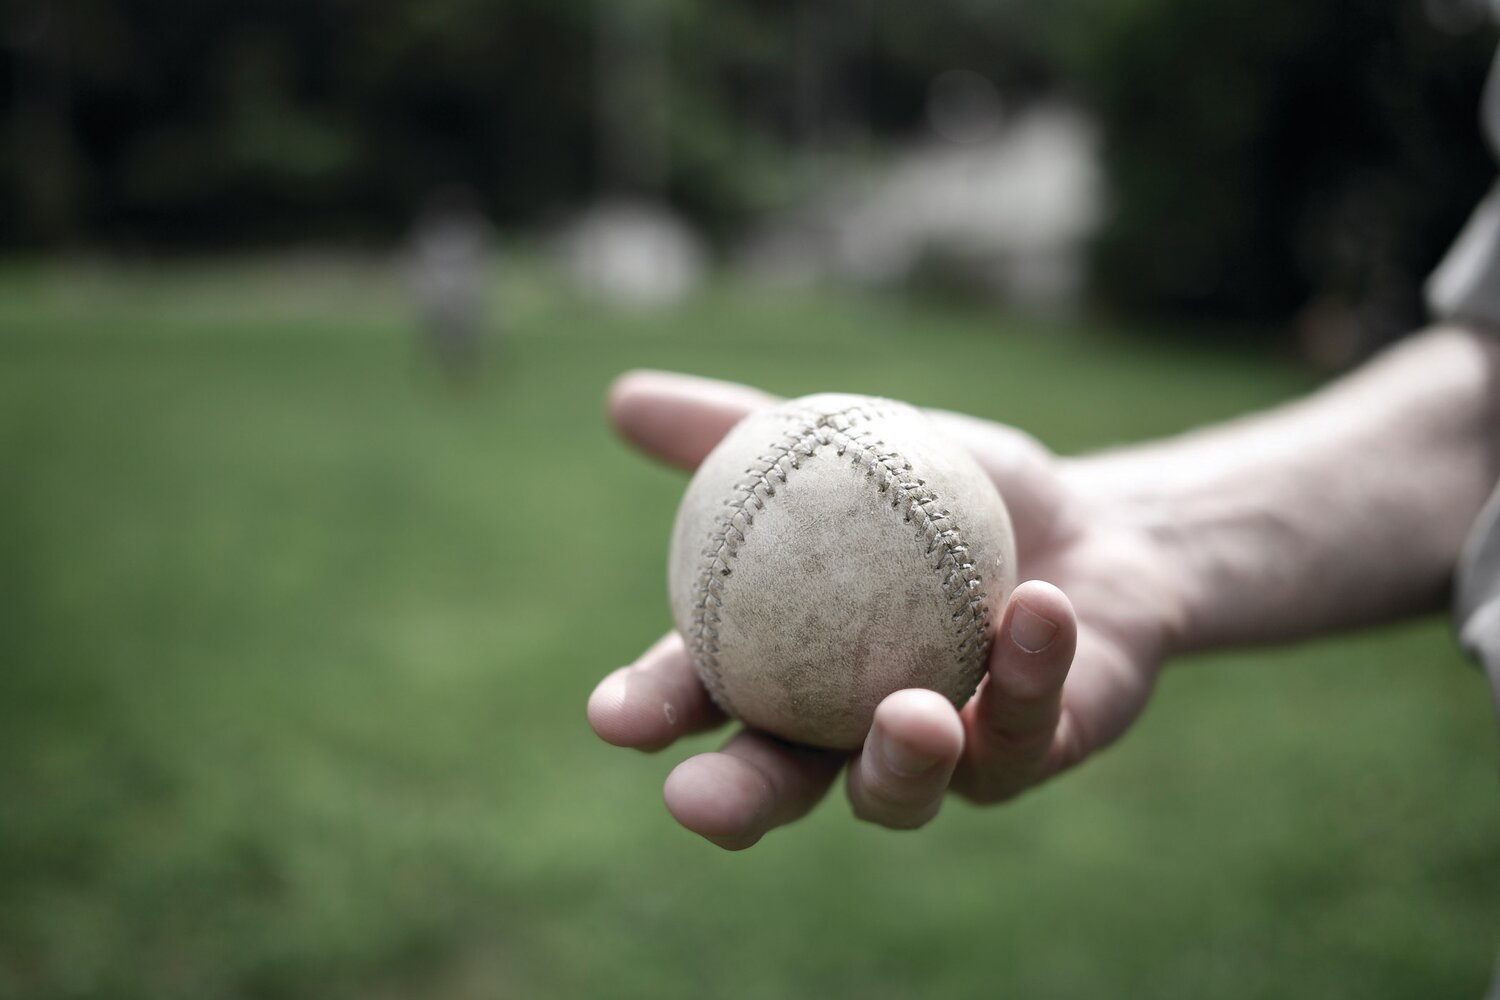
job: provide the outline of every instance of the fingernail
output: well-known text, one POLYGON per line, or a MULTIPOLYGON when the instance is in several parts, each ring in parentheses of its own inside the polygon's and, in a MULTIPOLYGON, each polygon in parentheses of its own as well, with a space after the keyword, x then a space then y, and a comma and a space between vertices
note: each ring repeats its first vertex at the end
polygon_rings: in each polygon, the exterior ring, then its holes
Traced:
POLYGON ((1013 613, 1010 628, 1010 636, 1012 641, 1023 650, 1033 653, 1040 652, 1048 646, 1058 631, 1057 625, 1032 611, 1023 603, 1017 603, 1013 613))
POLYGON ((911 777, 924 773, 938 763, 939 758, 916 750, 887 736, 876 733, 876 748, 880 757, 888 769, 898 777, 911 777))

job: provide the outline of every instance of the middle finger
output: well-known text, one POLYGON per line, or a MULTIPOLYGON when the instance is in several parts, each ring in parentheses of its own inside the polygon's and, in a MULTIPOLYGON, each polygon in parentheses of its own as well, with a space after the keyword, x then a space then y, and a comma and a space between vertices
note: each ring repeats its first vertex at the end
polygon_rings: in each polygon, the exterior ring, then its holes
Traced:
POLYGON ((684 761, 668 776, 663 795, 669 811, 683 826, 728 850, 740 850, 751 846, 772 829, 805 816, 825 794, 848 756, 844 753, 798 746, 746 729, 731 739, 720 752, 701 754, 684 761))

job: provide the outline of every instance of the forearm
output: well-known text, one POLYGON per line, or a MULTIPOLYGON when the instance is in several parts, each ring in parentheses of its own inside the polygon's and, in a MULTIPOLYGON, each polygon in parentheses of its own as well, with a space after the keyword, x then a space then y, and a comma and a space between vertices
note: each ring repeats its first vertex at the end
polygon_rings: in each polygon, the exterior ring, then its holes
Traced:
POLYGON ((1070 460, 1065 475, 1082 494, 1098 499, 1097 516, 1126 518, 1148 532, 1180 583, 1181 627, 1172 646, 1187 649, 1288 639, 1433 609, 1443 600, 1464 535, 1500 474, 1500 347, 1489 337, 1451 328, 1422 333, 1309 398, 1268 412, 1156 444, 1070 460))

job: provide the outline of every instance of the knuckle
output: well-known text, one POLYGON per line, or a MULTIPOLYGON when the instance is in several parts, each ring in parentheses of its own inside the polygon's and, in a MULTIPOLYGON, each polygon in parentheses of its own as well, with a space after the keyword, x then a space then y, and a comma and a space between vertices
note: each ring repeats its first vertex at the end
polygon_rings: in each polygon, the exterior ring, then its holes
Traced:
POLYGON ((937 815, 941 804, 940 799, 917 806, 900 806, 856 796, 853 813, 859 820, 895 830, 914 830, 926 825, 937 815))
POLYGON ((983 734, 985 757, 1019 763, 1039 761, 1045 757, 1054 739, 1055 725, 1051 724, 1019 728, 1001 721, 987 726, 983 734))
POLYGON ((889 829, 903 831, 920 829, 932 821, 938 813, 940 806, 940 802, 935 802, 918 811, 902 813, 886 817, 879 824, 889 829))
POLYGON ((867 774, 849 784, 849 796, 854 815, 861 820, 894 829, 914 829, 924 825, 936 815, 940 807, 944 788, 918 788, 883 780, 867 774))
POLYGON ((962 781, 955 781, 953 790, 975 805, 996 805, 1015 798, 1037 782, 1039 775, 1035 767, 1023 767, 976 762, 976 767, 962 771, 962 781))
POLYGON ((995 805, 1011 800, 1021 793, 1022 787, 1011 781, 987 779, 971 783, 960 791, 964 798, 976 805, 995 805))
MULTIPOLYGON (((997 673, 995 680, 997 687, 1007 701, 1023 707, 1039 707, 1056 697, 1061 685, 1061 679, 1053 664, 1033 661, 1026 663, 1010 663, 997 673)), ((1046 654, 1034 654, 1036 658, 1046 654)))

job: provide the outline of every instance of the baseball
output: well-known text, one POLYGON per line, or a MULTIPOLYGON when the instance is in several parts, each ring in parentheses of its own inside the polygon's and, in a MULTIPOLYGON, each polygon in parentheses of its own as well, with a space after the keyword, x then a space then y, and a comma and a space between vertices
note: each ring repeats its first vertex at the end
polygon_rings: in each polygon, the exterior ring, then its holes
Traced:
POLYGON ((863 396, 824 394, 793 400, 746 417, 714 449, 691 479, 675 520, 669 562, 669 592, 673 615, 702 681, 719 706, 748 725, 789 741, 826 748, 852 749, 862 745, 877 705, 891 692, 915 686, 936 690, 960 707, 972 695, 987 666, 990 627, 1015 585, 1014 537, 1004 502, 972 457, 916 409, 903 403, 863 396))

